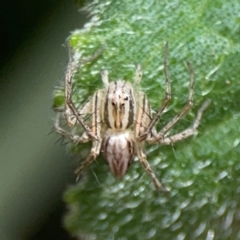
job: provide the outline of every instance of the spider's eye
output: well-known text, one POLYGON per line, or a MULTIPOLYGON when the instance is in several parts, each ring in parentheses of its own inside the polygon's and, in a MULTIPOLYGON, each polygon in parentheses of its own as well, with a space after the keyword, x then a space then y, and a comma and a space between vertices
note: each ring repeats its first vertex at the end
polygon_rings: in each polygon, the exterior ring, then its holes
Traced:
POLYGON ((112 102, 112 106, 116 106, 116 103, 114 102, 112 102))
POLYGON ((124 100, 127 101, 128 99, 128 97, 125 97, 124 100))

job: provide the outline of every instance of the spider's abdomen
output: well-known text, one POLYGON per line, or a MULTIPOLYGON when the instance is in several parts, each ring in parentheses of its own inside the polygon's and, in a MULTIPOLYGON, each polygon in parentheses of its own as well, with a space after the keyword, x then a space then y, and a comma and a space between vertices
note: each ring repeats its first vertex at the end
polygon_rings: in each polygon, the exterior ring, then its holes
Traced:
POLYGON ((122 178, 125 174, 133 159, 134 155, 134 142, 133 140, 131 131, 127 131, 115 132, 113 130, 109 129, 107 132, 103 142, 102 149, 102 151, 107 162, 113 175, 118 178, 122 178))

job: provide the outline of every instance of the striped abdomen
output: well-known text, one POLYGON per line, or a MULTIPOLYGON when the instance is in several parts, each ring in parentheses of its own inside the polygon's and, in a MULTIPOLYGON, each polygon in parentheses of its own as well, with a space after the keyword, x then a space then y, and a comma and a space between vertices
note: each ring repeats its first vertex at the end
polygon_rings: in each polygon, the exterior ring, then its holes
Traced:
POLYGON ((126 131, 116 132, 110 129, 106 132, 106 134, 103 143, 102 150, 105 158, 109 166, 112 173, 115 177, 120 178, 124 176, 133 159, 134 153, 134 142, 133 140, 131 131, 126 131))

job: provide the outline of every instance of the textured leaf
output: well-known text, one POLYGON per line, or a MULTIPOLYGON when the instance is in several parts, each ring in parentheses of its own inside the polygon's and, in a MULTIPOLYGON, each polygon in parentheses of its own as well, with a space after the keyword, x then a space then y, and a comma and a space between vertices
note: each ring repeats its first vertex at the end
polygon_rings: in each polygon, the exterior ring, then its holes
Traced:
MULTIPOLYGON (((76 52, 84 57, 89 56, 102 46, 106 44, 106 49, 94 63, 84 65, 76 74, 74 99, 76 103, 84 102, 95 91, 103 86, 99 72, 102 67, 108 69, 112 80, 122 78, 132 81, 134 74, 134 63, 140 63, 144 71, 141 87, 146 92, 154 110, 158 108, 164 96, 163 50, 166 40, 169 44, 169 67, 173 95, 173 99, 164 117, 159 123, 159 128, 180 110, 186 101, 188 90, 189 72, 184 61, 189 60, 195 69, 194 108, 178 125, 171 133, 189 127, 201 103, 207 99, 211 99, 212 103, 205 113, 197 135, 172 146, 146 145, 148 159, 152 167, 163 183, 170 191, 169 196, 155 191, 150 180, 136 160, 130 168, 124 179, 120 181, 113 178, 101 156, 89 169, 84 181, 68 189, 65 195, 70 210, 65 220, 66 227, 72 234, 87 236, 91 239, 202 239, 240 239, 240 202, 240 164, 239 160, 240 148, 239 78, 240 74, 239 60, 240 56, 240 4, 238 0, 226 1, 222 0, 206 1, 188 0, 184 1, 136 0, 132 1, 122 0, 102 0, 89 3, 87 8, 91 14, 91 20, 84 29, 73 32, 69 40, 76 52)), ((85 150, 86 145, 80 145, 79 152, 85 150)))

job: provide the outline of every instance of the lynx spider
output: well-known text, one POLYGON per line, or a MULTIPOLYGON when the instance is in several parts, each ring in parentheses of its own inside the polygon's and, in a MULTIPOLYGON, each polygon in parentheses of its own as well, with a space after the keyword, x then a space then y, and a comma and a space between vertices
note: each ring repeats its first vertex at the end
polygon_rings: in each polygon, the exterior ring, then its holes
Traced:
MULTIPOLYGON (((156 123, 162 115, 164 111, 171 99, 171 90, 167 60, 168 46, 166 43, 164 54, 165 94, 162 104, 154 116, 152 116, 151 109, 144 91, 134 91, 134 88, 141 82, 142 73, 140 65, 136 65, 134 84, 124 80, 116 80, 109 83, 108 71, 102 70, 101 75, 105 88, 96 91, 91 99, 83 107, 76 109, 72 100, 72 80, 77 68, 79 64, 74 61, 71 52, 69 48, 69 61, 66 72, 65 79, 65 105, 64 116, 70 128, 79 123, 82 127, 84 132, 81 136, 68 132, 60 126, 60 118, 62 114, 58 112, 55 123, 55 131, 74 142, 78 144, 92 141, 92 146, 91 151, 86 160, 82 162, 75 172, 79 177, 86 167, 92 163, 101 152, 102 152, 108 164, 113 175, 118 178, 122 178, 126 173, 135 155, 137 156, 142 166, 153 182, 157 190, 166 191, 156 176, 147 160, 147 156, 144 152, 144 142, 153 143, 164 145, 169 145, 195 134, 198 127, 204 111, 210 103, 206 101, 197 112, 197 116, 190 127, 181 132, 171 136, 166 135, 169 131, 191 108, 193 104, 193 94, 194 72, 192 67, 188 61, 187 63, 190 73, 189 93, 187 103, 177 115, 158 132, 154 127, 156 123), (90 112, 92 114, 90 127, 84 120, 84 117, 90 112)), ((87 59, 81 60, 80 65, 94 60, 102 53, 103 49, 100 49, 96 54, 87 59)))

